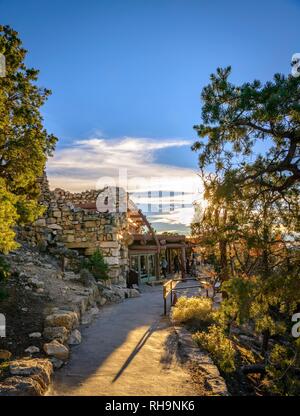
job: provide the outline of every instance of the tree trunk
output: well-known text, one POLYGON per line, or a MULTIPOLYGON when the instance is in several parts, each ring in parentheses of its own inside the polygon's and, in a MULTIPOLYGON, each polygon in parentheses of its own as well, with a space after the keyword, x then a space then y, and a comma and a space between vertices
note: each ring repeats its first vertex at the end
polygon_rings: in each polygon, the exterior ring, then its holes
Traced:
POLYGON ((264 355, 265 356, 268 350, 269 340, 270 336, 270 332, 267 328, 267 330, 263 331, 262 336, 263 336, 262 347, 262 352, 264 355))
MULTIPOLYGON (((222 239, 219 243, 220 257, 220 278, 221 282, 223 282, 229 279, 228 267, 227 252, 227 241, 222 239)), ((221 298, 226 299, 228 296, 226 292, 222 290, 221 292, 223 297, 221 298)))
MULTIPOLYGON (((243 366, 239 369, 245 374, 257 373, 264 374, 266 371, 266 365, 264 364, 252 364, 254 365, 249 365, 243 366)), ((299 376, 300 374, 300 369, 295 367, 291 366, 288 370, 291 374, 296 374, 294 375, 299 376)), ((276 370, 285 371, 286 371, 286 369, 279 364, 275 364, 274 366, 276 370)))
POLYGON ((222 240, 219 242, 220 258, 220 269, 221 267, 220 273, 221 281, 224 281, 229 279, 228 270, 227 248, 227 242, 226 240, 222 240))

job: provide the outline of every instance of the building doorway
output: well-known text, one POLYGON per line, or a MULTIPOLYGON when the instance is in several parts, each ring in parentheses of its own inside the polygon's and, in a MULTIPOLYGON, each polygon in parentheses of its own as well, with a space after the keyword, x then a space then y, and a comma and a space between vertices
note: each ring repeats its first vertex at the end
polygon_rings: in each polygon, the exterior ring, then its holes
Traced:
POLYGON ((145 283, 151 281, 156 280, 156 271, 155 254, 148 254, 140 253, 142 254, 138 254, 130 255, 130 268, 135 271, 138 275, 139 276, 139 280, 141 283, 145 283))

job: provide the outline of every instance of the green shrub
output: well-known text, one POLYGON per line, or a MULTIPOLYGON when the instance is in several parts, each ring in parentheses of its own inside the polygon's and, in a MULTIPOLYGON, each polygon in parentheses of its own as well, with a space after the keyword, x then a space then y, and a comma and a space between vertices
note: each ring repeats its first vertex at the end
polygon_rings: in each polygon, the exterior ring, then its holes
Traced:
POLYGON ((191 321, 207 322, 212 323, 212 300, 208 298, 190 297, 191 298, 184 297, 180 297, 177 302, 172 312, 172 319, 177 323, 183 323, 191 321))
POLYGON ((4 379, 10 375, 10 370, 9 372, 10 365, 9 361, 4 361, 0 363, 0 381, 4 379))
POLYGON ((0 282, 4 282, 5 281, 9 278, 10 272, 10 267, 8 263, 7 263, 3 257, 0 257, 0 282))
POLYGON ((109 278, 108 273, 108 266, 104 259, 102 252, 98 249, 96 249, 96 251, 88 258, 83 261, 82 268, 88 269, 93 275, 94 276, 96 280, 106 280, 109 278))
POLYGON ((266 369, 266 375, 262 383, 262 387, 270 394, 284 396, 300 396, 300 380, 298 372, 300 364, 300 338, 298 338, 292 344, 283 346, 276 344, 270 352, 266 369))
POLYGON ((198 332, 193 335, 194 341, 201 347, 207 350, 211 355, 213 359, 220 369, 221 370, 228 373, 235 371, 235 350, 232 342, 224 333, 220 327, 216 325, 209 326, 208 332, 198 332))
POLYGON ((2 301, 8 298, 9 296, 9 294, 7 290, 0 285, 0 301, 2 301))
POLYGON ((10 268, 9 264, 5 261, 4 257, 1 257, 0 255, 0 301, 5 299, 8 297, 8 293, 4 286, 5 286, 5 282, 6 282, 10 275, 10 268))

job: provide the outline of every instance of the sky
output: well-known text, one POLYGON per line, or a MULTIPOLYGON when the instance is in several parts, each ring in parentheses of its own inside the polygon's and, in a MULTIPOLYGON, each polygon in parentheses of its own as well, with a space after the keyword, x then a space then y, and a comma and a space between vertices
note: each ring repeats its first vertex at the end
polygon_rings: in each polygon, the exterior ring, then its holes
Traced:
POLYGON ((154 227, 160 231, 187 232, 193 213, 192 200, 201 199, 201 186, 197 173, 197 155, 189 149, 197 137, 192 125, 200 123, 201 106, 200 95, 202 89, 209 81, 209 76, 219 66, 232 65, 232 82, 240 83, 257 79, 267 81, 277 72, 289 74, 292 54, 300 51, 300 0, 254 0, 250 2, 213 0, 51 0, 0 0, 0 24, 10 24, 19 34, 27 51, 26 65, 40 69, 39 85, 52 89, 52 95, 42 109, 45 128, 59 138, 54 157, 48 161, 47 170, 51 187, 60 187, 74 191, 94 188, 104 183, 104 177, 114 179, 125 175, 134 199, 149 216, 154 227), (147 198, 151 190, 151 213, 147 198))

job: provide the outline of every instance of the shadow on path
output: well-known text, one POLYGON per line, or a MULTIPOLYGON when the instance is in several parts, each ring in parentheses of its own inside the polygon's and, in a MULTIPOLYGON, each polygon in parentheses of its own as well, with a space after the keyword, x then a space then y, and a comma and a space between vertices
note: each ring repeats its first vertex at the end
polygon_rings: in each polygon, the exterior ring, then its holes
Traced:
POLYGON ((143 347, 154 331, 158 329, 158 322, 156 322, 149 328, 147 330, 143 335, 132 352, 127 359, 112 381, 114 383, 122 374, 134 358, 139 352, 143 347))
POLYGON ((141 297, 126 300, 121 303, 107 306, 101 309, 101 313, 90 326, 82 328, 83 341, 80 345, 73 348, 70 360, 67 365, 55 373, 52 387, 47 395, 111 396, 126 395, 139 395, 143 396, 152 395, 194 395, 194 390, 188 382, 189 375, 176 360, 176 350, 177 342, 172 333, 168 318, 162 316, 163 312, 163 306, 162 287, 148 288, 145 289, 141 297))

